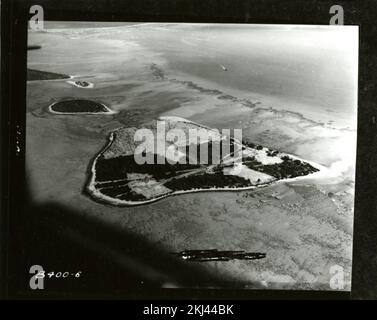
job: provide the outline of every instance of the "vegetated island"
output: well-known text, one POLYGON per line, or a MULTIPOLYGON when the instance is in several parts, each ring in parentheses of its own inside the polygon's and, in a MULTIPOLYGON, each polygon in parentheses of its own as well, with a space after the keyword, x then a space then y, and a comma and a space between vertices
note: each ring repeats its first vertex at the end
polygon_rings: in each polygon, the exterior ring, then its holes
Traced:
POLYGON ((116 113, 105 105, 101 103, 89 100, 79 99, 74 99, 72 100, 65 100, 53 103, 49 107, 49 112, 56 114, 111 114, 116 113))
MULTIPOLYGON (((212 140, 196 143, 197 152, 193 155, 190 148, 189 138, 186 145, 186 153, 181 155, 187 159, 186 164, 179 163, 171 164, 167 161, 167 156, 155 153, 147 155, 154 157, 154 164, 139 164, 135 162, 134 151, 139 143, 134 141, 134 134, 138 128, 121 128, 111 132, 109 142, 101 152, 93 159, 87 191, 96 200, 114 205, 125 206, 139 205, 153 202, 172 195, 192 192, 252 189, 265 186, 283 179, 290 179, 305 176, 319 171, 321 166, 304 161, 294 156, 247 142, 242 143, 235 139, 218 134, 220 139, 229 139, 230 153, 220 158, 220 163, 214 164, 211 158, 212 140), (230 162, 230 156, 234 155, 234 144, 242 148, 242 161, 238 163, 230 162), (200 164, 199 152, 204 143, 208 151, 209 164, 200 164), (192 164, 192 156, 197 157, 197 164, 192 164), (164 163, 158 165, 158 160, 164 163)), ((175 129, 182 129, 187 132, 191 129, 204 129, 209 131, 214 130, 181 118, 173 117, 160 117, 166 124, 166 130, 175 129)), ((147 127, 156 133, 157 127, 157 121, 155 120, 147 127)), ((167 150, 173 145, 166 145, 167 150)))
POLYGON ((72 78, 68 75, 43 71, 31 69, 28 68, 27 71, 27 81, 49 80, 63 79, 67 79, 72 78))

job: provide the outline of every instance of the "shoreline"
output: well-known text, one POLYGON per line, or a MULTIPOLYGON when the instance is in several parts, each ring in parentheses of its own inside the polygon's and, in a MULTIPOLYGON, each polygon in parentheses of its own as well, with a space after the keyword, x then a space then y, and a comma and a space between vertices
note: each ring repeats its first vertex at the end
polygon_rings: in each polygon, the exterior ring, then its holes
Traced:
POLYGON ((60 115, 77 115, 75 114, 82 115, 113 115, 119 113, 111 109, 102 103, 98 102, 95 103, 97 103, 104 107, 104 108, 109 111, 103 112, 105 111, 97 112, 58 112, 51 109, 55 104, 62 102, 63 101, 58 101, 49 105, 48 108, 47 108, 50 113, 60 115))

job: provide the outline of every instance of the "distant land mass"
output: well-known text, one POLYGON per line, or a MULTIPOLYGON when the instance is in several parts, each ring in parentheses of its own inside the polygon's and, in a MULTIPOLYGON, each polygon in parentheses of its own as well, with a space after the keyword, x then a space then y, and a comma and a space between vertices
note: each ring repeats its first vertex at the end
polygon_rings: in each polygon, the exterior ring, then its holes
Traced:
MULTIPOLYGON (((319 166, 309 163, 291 155, 245 141, 241 142, 221 134, 216 131, 220 140, 229 139, 230 153, 222 156, 219 163, 213 163, 211 158, 212 152, 212 140, 202 141, 196 144, 197 151, 194 156, 197 157, 197 161, 190 161, 192 156, 191 152, 182 153, 186 163, 170 164, 167 154, 148 154, 155 160, 153 164, 146 163, 141 165, 136 163, 134 153, 138 143, 133 141, 137 127, 130 128, 121 128, 111 132, 109 142, 93 161, 87 190, 94 199, 115 205, 138 205, 153 202, 171 195, 193 192, 250 189, 266 186, 280 180, 305 176, 319 171, 319 166), (203 143, 208 150, 209 164, 200 164, 199 153, 203 143), (230 162, 236 143, 242 151, 242 162, 230 162), (159 157, 165 157, 164 161, 157 162, 159 157)), ((165 121, 168 130, 179 129, 189 132, 190 129, 203 129, 214 132, 214 130, 182 118, 174 117, 162 117, 159 119, 165 121)), ((148 125, 148 129, 156 132, 157 120, 148 125)), ((188 150, 192 141, 187 140, 184 147, 188 150)), ((167 144, 166 149, 172 146, 167 144)))
POLYGON ((27 50, 36 50, 41 49, 41 46, 39 45, 28 45, 27 50))
POLYGON ((47 80, 63 79, 67 79, 72 78, 68 75, 43 71, 31 69, 28 68, 27 71, 27 81, 47 80))

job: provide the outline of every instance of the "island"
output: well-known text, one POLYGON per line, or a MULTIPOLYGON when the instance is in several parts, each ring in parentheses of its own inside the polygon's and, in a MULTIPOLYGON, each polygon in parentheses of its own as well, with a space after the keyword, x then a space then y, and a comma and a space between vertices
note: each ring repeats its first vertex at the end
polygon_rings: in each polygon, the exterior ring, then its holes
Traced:
POLYGON ((49 106, 49 111, 54 114, 113 114, 116 113, 105 105, 101 103, 89 100, 79 99, 73 99, 71 100, 64 100, 55 102, 49 106))
MULTIPOLYGON (((297 179, 320 171, 320 166, 303 160, 291 155, 245 141, 242 142, 218 133, 219 140, 228 141, 230 145, 230 152, 216 162, 211 157, 213 144, 213 140, 201 141, 193 148, 192 141, 187 140, 185 144, 179 149, 188 151, 180 155, 188 161, 182 161, 172 164, 167 158, 167 154, 163 155, 157 152, 144 155, 155 161, 151 163, 145 163, 141 165, 135 161, 135 151, 138 145, 134 138, 138 128, 132 127, 130 128, 121 128, 111 132, 109 141, 93 160, 90 167, 90 177, 86 189, 88 194, 96 200, 114 205, 123 206, 139 205, 153 202, 169 196, 192 192, 215 191, 232 191, 259 188, 281 180, 297 179), (207 164, 201 164, 199 153, 201 147, 208 148, 209 159, 207 164), (230 160, 235 151, 235 145, 242 150, 242 159, 236 162, 230 160), (196 147, 197 151, 193 155, 190 151, 196 147), (193 161, 192 156, 197 157, 197 161, 193 161)), ((153 132, 157 131, 158 121, 163 120, 168 130, 179 129, 188 132, 193 129, 209 130, 212 134, 214 130, 182 118, 172 117, 165 117, 154 121, 145 127, 153 132)), ((172 143, 166 145, 166 150, 176 146, 172 143)))
POLYGON ((94 84, 86 81, 67 81, 67 83, 77 87, 87 89, 94 88, 94 84))

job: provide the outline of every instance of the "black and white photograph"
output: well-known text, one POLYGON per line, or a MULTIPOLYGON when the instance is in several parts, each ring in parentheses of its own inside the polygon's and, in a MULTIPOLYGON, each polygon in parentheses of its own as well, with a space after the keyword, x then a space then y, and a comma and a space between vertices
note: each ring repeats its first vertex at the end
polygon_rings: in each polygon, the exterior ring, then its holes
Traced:
MULTIPOLYGON (((45 20, 43 29, 28 29, 25 156, 26 177, 31 201, 36 205, 51 203, 71 210, 81 217, 122 234, 129 234, 152 245, 142 255, 155 261, 159 259, 156 250, 184 269, 175 269, 187 278, 190 267, 203 277, 192 277, 187 283, 165 278, 145 267, 145 277, 135 285, 142 287, 149 282, 157 288, 219 288, 275 290, 351 291, 358 100, 359 27, 347 25, 331 25, 141 22, 49 21, 45 20)), ((143 249, 135 242, 126 252, 138 254, 143 249)), ((129 262, 136 270, 144 267, 129 262)), ((89 270, 81 270, 83 277, 89 270)))

